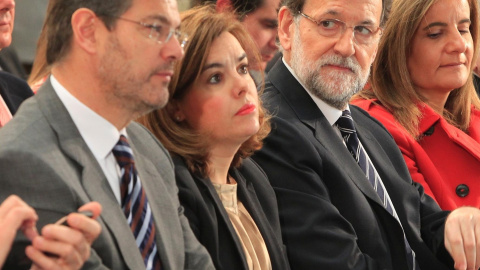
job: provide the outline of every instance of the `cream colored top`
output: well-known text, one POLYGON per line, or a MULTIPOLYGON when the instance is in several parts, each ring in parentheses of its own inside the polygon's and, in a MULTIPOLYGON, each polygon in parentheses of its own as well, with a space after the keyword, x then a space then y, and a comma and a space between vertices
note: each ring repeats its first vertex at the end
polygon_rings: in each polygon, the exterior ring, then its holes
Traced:
POLYGON ((242 244, 247 263, 250 270, 271 270, 272 266, 266 245, 260 232, 254 221, 241 202, 237 200, 237 184, 213 184, 228 214, 234 228, 242 244))

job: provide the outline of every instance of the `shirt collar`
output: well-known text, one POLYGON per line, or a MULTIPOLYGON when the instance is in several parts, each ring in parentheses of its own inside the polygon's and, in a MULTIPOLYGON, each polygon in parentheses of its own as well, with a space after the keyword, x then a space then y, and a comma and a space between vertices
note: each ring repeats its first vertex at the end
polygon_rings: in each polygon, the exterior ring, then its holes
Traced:
POLYGON ((126 132, 125 128, 120 131, 112 124, 92 110, 75 97, 65 88, 59 83, 52 74, 50 79, 52 86, 69 113, 73 121, 87 145, 97 159, 104 159, 111 151, 118 141, 121 134, 126 136, 126 132))
MULTIPOLYGON (((326 118, 329 123, 333 126, 340 117, 342 115, 342 111, 329 105, 319 98, 313 94, 308 90, 297 76, 291 67, 286 62, 284 58, 282 56, 282 60, 285 65, 294 77, 302 86, 310 96, 326 118)), ((349 110, 349 106, 347 103, 347 108, 345 109, 349 110)))

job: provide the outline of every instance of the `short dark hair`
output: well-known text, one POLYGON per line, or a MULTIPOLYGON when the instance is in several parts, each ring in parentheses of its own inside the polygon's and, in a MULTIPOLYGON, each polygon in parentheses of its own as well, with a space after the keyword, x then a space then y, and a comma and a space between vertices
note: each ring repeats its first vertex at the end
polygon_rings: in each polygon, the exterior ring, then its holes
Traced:
POLYGON ((240 19, 241 20, 243 20, 245 16, 255 11, 259 8, 263 6, 265 0, 231 0, 231 2, 232 8, 240 19))
MULTIPOLYGON (((260 8, 265 4, 265 0, 228 0, 231 9, 237 16, 241 22, 245 17, 245 16, 255 11, 259 8, 260 8)), ((196 5, 212 5, 217 4, 217 0, 198 0, 196 5)))
MULTIPOLYGON (((306 0, 282 0, 281 2, 281 6, 286 6, 294 16, 298 16, 297 15, 299 11, 303 11, 303 7, 305 3, 306 0)), ((381 15, 380 26, 384 25, 386 21, 386 11, 388 7, 389 9, 389 3, 393 0, 382 0, 382 11, 381 15)), ((315 1, 313 0, 312 0, 310 1, 315 1)))
POLYGON ((72 15, 77 10, 81 8, 86 8, 91 10, 99 16, 109 30, 113 29, 116 20, 115 16, 120 16, 131 7, 133 0, 50 0, 53 1, 51 9, 46 18, 45 23, 47 42, 46 59, 48 64, 50 65, 62 59, 67 53, 70 50, 73 33, 71 22, 72 15))

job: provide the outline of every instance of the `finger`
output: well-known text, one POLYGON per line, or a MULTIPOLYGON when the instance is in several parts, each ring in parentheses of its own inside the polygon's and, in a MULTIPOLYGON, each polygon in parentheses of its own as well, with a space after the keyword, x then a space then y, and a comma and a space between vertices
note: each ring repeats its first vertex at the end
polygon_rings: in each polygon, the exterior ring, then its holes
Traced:
MULTIPOLYGON (((70 227, 75 229, 81 232, 84 236, 88 243, 92 244, 91 243, 97 238, 101 231, 101 227, 99 223, 95 220, 82 215, 77 213, 73 213, 67 216, 67 222, 70 227)), ((89 211, 93 213, 93 218, 97 218, 101 212, 101 206, 96 202, 92 202, 83 206, 78 210, 83 211, 89 211)))
POLYGON ((475 224, 474 229, 475 227, 475 232, 476 250, 476 260, 475 269, 480 269, 480 218, 478 217, 476 217, 475 224))
POLYGON ((476 262, 476 240, 474 230, 473 214, 464 217, 460 222, 459 226, 460 224, 461 233, 463 241, 463 249, 465 254, 466 262, 466 269, 474 269, 476 262))
POLYGON ((461 235, 460 226, 457 220, 457 217, 451 214, 447 219, 445 226, 445 246, 447 250, 450 254, 455 263, 455 269, 466 269, 466 260, 465 253, 463 247, 463 241, 461 235))
POLYGON ((58 265, 64 265, 75 266, 75 268, 80 268, 84 261, 84 260, 74 245, 67 243, 54 240, 39 236, 34 239, 31 246, 39 251, 44 253, 48 252, 50 254, 55 255, 55 257, 50 259, 58 265))
POLYGON ((93 213, 93 217, 91 218, 95 219, 101 214, 102 210, 102 209, 101 205, 97 202, 89 202, 78 209, 78 211, 89 211, 93 213))
MULTIPOLYGON (((2 212, 6 215, 0 217, 2 230, 5 237, 8 235, 8 239, 2 239, 5 241, 10 241, 15 236, 18 229, 21 229, 30 240, 35 236, 38 235, 35 225, 38 218, 33 208, 30 207, 25 204, 9 204, 5 206, 5 208, 9 207, 8 212, 2 212)), ((4 207, 3 203, 1 207, 4 207)))
MULTIPOLYGON (((45 239, 55 241, 61 244, 68 245, 76 250, 80 257, 86 260, 90 255, 90 242, 88 242, 83 232, 76 229, 65 226, 50 224, 42 228, 42 235, 45 239)), ((97 221, 91 220, 89 222, 95 222, 97 221)), ((71 250, 66 250, 67 252, 71 252, 71 250)), ((83 217, 87 220, 89 218, 83 217)), ((67 253, 60 253, 65 255, 67 253)))
POLYGON ((54 258, 46 256, 43 252, 37 249, 32 246, 27 246, 25 253, 30 260, 32 260, 32 266, 30 270, 51 269, 53 270, 58 269, 57 265, 54 258))
POLYGON ((15 195, 11 195, 6 199, 4 200, 0 207, 0 217, 5 216, 8 211, 9 213, 9 209, 10 209, 16 206, 24 206, 29 207, 26 203, 17 196, 15 195))

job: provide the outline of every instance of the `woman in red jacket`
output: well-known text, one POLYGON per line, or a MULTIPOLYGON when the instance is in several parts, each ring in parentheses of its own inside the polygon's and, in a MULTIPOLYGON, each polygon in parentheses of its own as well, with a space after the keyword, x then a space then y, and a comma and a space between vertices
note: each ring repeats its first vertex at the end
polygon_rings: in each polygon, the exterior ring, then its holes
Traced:
POLYGON ((472 67, 477 56, 478 38, 478 0, 393 0, 391 13, 378 48, 378 54, 373 66, 371 88, 363 91, 355 97, 352 103, 363 108, 380 121, 391 133, 403 154, 413 180, 423 185, 427 194, 431 195, 443 209, 449 210, 466 205, 480 207, 480 103, 472 83, 472 67))

